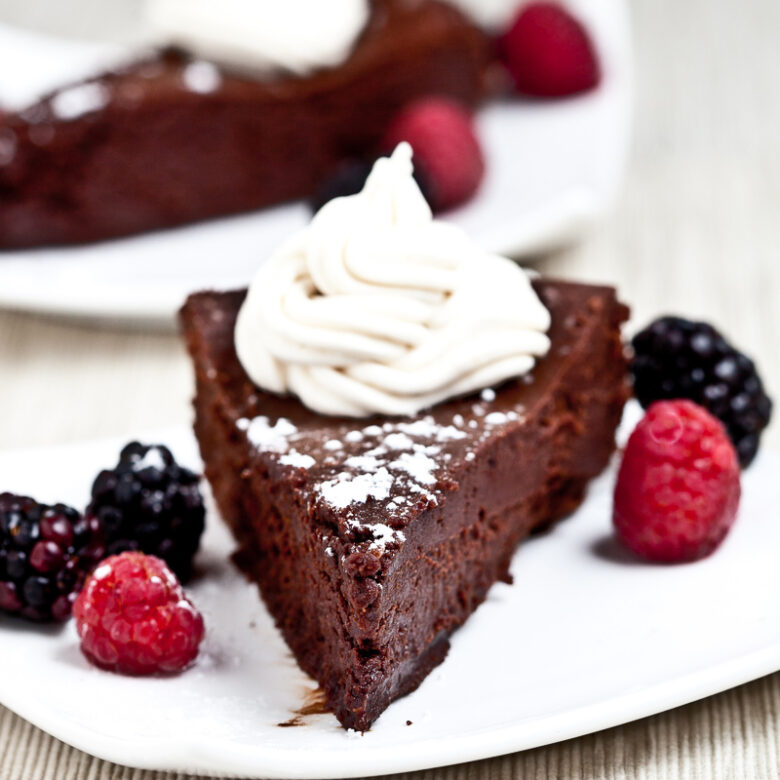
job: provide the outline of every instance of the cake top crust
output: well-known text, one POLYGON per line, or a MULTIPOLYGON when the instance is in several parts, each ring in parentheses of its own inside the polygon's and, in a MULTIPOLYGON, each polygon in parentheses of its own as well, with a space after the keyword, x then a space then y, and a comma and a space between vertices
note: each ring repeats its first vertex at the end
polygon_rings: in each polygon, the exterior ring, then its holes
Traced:
POLYGON ((220 405, 239 435, 247 437, 254 457, 276 480, 292 480, 309 506, 312 518, 323 525, 323 540, 335 533, 341 540, 383 553, 396 550, 405 539, 405 529, 421 512, 442 505, 457 487, 464 470, 475 466, 481 447, 496 437, 548 423, 539 417, 547 401, 574 358, 591 350, 591 338, 606 306, 617 306, 613 289, 539 280, 534 285, 552 315, 551 350, 528 375, 494 388, 443 403, 410 418, 335 418, 314 413, 294 398, 274 395, 257 389, 245 374, 234 352, 233 329, 245 292, 200 293, 190 297, 182 312, 184 330, 199 366, 220 397, 220 405))

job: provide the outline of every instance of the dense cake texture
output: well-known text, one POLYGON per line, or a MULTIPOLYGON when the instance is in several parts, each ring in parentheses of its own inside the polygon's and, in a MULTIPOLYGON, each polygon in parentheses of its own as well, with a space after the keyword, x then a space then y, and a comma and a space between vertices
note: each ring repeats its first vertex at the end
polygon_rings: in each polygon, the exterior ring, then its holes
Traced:
POLYGON ((446 95, 473 107, 482 96, 489 49, 487 37, 450 6, 430 0, 373 0, 371 19, 346 64, 305 77, 280 76, 262 81, 215 68, 182 52, 169 51, 91 81, 64 88, 19 114, 0 115, 0 248, 88 242, 250 210, 308 195, 344 159, 381 151, 376 147, 391 118, 410 100, 431 94, 446 95))
POLYGON ((259 391, 249 380, 237 359, 233 344, 234 322, 245 293, 204 293, 191 296, 182 311, 183 329, 196 371, 195 428, 216 502, 238 541, 237 562, 254 581, 302 668, 318 681, 333 712, 344 726, 365 731, 393 700, 413 690, 446 655, 450 636, 482 602, 494 581, 507 579, 513 549, 527 534, 572 512, 582 500, 587 483, 605 467, 614 448, 614 434, 628 393, 620 327, 628 313, 610 288, 544 281, 534 285, 552 315, 551 350, 528 376, 472 396, 442 403, 412 418, 334 419, 313 413, 296 400, 259 391))

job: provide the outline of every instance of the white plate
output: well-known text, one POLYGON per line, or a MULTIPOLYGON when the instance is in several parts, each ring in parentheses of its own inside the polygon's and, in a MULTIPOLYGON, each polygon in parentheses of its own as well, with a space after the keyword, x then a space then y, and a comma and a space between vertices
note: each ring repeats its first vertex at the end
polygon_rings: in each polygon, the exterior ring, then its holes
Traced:
MULTIPOLYGON (((678 706, 780 669, 780 546, 778 457, 765 452, 745 475, 741 515, 723 546, 706 561, 676 567, 636 563, 611 541, 610 511, 614 469, 593 483, 583 508, 548 534, 526 541, 512 561, 513 585, 494 585, 486 602, 453 637, 451 653, 415 693, 393 704, 366 735, 343 732, 332 715, 309 716, 300 728, 279 728, 299 708, 314 685, 297 667, 253 589, 226 562, 232 543, 212 513, 200 560, 207 573, 190 591, 206 619, 208 638, 196 668, 170 680, 125 678, 91 668, 79 653, 73 625, 57 630, 32 628, 5 617, 0 624, 0 702, 57 737, 98 757, 138 767, 273 778, 340 778, 395 773, 473 760, 559 741, 678 706)), ((0 455, 1 487, 83 505, 93 473, 114 462, 122 441, 109 441, 0 455)), ((177 428, 148 438, 168 442, 183 463, 199 464, 190 432, 177 428)))
MULTIPOLYGON (((566 242, 608 209, 616 194, 627 150, 631 94, 631 60, 627 4, 622 0, 580 0, 571 4, 595 34, 606 77, 599 91, 571 100, 540 102, 517 100, 487 107, 479 116, 479 130, 487 155, 487 177, 480 192, 470 204, 447 216, 487 249, 515 256, 533 254, 566 242)), ((169 324, 187 293, 198 289, 244 287, 264 258, 309 218, 307 207, 297 203, 255 213, 93 245, 0 253, 0 306, 55 313, 169 324)), ((34 83, 25 90, 51 84, 40 70, 42 61, 57 64, 74 56, 71 68, 82 72, 93 62, 105 60, 115 49, 91 45, 75 56, 71 42, 64 52, 61 43, 24 34, 19 40, 0 27, 0 74, 27 72, 18 62, 32 59, 39 64, 34 83)), ((0 81, 0 105, 4 96, 0 81)))

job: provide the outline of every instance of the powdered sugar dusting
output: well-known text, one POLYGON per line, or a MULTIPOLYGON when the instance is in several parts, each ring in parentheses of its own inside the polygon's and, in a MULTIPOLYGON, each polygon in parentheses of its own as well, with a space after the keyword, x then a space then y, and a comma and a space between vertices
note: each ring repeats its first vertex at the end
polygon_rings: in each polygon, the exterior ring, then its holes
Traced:
POLYGON ((199 60, 188 64, 184 69, 182 73, 182 78, 187 88, 191 91, 201 94, 207 94, 215 91, 221 86, 222 78, 218 69, 211 63, 199 60))
POLYGON ((315 465, 316 462, 314 458, 308 455, 293 450, 279 458, 279 462, 284 465, 288 465, 298 468, 308 469, 315 465))
POLYGON ((382 464, 381 460, 371 454, 367 454, 361 455, 352 456, 346 459, 345 464, 348 467, 364 472, 368 472, 377 471, 382 464))
POLYGON ((511 421, 517 420, 520 416, 515 412, 511 410, 507 412, 492 412, 486 415, 484 419, 486 424, 493 426, 505 424, 511 421))
POLYGON ((132 470, 136 472, 141 471, 147 468, 151 468, 162 471, 167 467, 161 451, 156 447, 151 447, 144 456, 135 460, 132 465, 132 470))
POLYGON ((428 438, 439 442, 443 442, 465 438, 467 434, 453 425, 442 426, 437 424, 431 416, 427 416, 412 423, 397 423, 398 430, 411 436, 428 438))
POLYGON ((338 509, 342 509, 356 503, 366 503, 369 498, 379 501, 389 498, 393 481, 393 477, 386 468, 382 467, 374 471, 355 475, 348 472, 343 472, 334 479, 322 483, 317 486, 317 490, 324 500, 332 506, 338 509))
POLYGON ((297 433, 297 427, 285 418, 279 418, 274 425, 270 424, 269 418, 265 416, 258 416, 248 422, 244 419, 237 421, 237 428, 245 430, 251 443, 260 450, 281 453, 287 452, 290 445, 290 437, 297 433))
POLYGON ((384 550, 388 544, 401 542, 405 541, 405 536, 403 532, 383 523, 363 524, 355 520, 349 520, 348 524, 350 528, 361 531, 368 530, 373 534, 374 539, 369 546, 370 549, 384 550))
POLYGON ((56 94, 51 101, 51 109, 58 118, 66 121, 76 119, 83 115, 102 109, 109 101, 109 91, 105 86, 99 83, 86 83, 66 89, 56 94))
MULTIPOLYGON (((435 488, 440 470, 451 460, 451 454, 441 452, 446 443, 468 437, 467 433, 454 425, 440 425, 430 415, 414 421, 388 421, 381 425, 369 425, 360 432, 360 441, 363 445, 361 453, 349 456, 343 463, 345 470, 314 487, 321 499, 338 510, 348 508, 355 512, 368 502, 385 502, 385 511, 401 519, 407 513, 418 511, 421 500, 430 507, 440 503, 435 488)), ((386 544, 391 537, 388 531, 364 520, 361 528, 370 530, 376 539, 375 544, 386 544)), ((398 540, 398 531, 393 531, 392 538, 398 540)), ((348 441, 351 435, 347 434, 342 437, 348 441)))
POLYGON ((393 450, 405 450, 412 449, 414 445, 413 441, 407 434, 400 432, 391 433, 386 436, 383 443, 386 448, 393 450))
POLYGON ((437 468, 436 462, 423 452, 418 450, 413 452, 404 452, 394 461, 390 465, 391 468, 399 469, 409 474, 416 483, 420 484, 429 485, 436 482, 435 472, 437 468))
MULTIPOLYGON (((255 447, 276 457, 280 464, 308 470, 308 479, 304 488, 321 507, 337 511, 342 541, 376 550, 395 549, 405 538, 402 528, 422 511, 441 505, 445 494, 457 484, 458 474, 452 472, 453 465, 473 462, 482 444, 494 435, 495 428, 523 418, 523 408, 496 411, 494 390, 482 392, 480 399, 446 421, 440 423, 431 414, 414 419, 392 419, 358 428, 331 426, 298 429, 288 418, 270 419, 265 416, 237 420, 237 428, 245 433, 255 447)), ((324 555, 338 556, 330 539, 323 538, 324 555)))

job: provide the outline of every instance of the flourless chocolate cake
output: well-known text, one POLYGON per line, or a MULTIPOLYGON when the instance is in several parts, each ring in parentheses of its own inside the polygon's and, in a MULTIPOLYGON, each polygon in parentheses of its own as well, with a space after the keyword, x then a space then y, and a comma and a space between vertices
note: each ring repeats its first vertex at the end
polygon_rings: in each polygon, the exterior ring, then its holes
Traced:
POLYGON ((513 550, 526 535, 571 513, 583 498, 588 481, 605 467, 614 448, 614 435, 628 392, 620 328, 628 313, 610 288, 540 280, 534 286, 552 316, 551 349, 530 374, 479 394, 448 401, 410 418, 335 418, 314 413, 295 399, 257 390, 245 373, 234 352, 234 325, 245 292, 192 295, 182 310, 183 329, 196 370, 196 431, 209 480, 222 515, 238 540, 237 562, 260 587, 263 598, 302 668, 320 683, 329 706, 344 726, 365 731, 393 700, 412 691, 447 654, 450 636, 482 602, 493 582, 507 580, 513 550))
POLYGON ((0 115, 0 248, 7 248, 95 241, 250 210, 308 195, 345 159, 378 153, 377 144, 391 119, 407 102, 426 95, 445 95, 473 107, 484 94, 484 77, 491 53, 488 37, 451 6, 431 0, 372 0, 372 18, 345 64, 304 77, 283 76, 260 81, 204 63, 183 52, 170 51, 83 83, 65 87, 19 114, 0 115))

